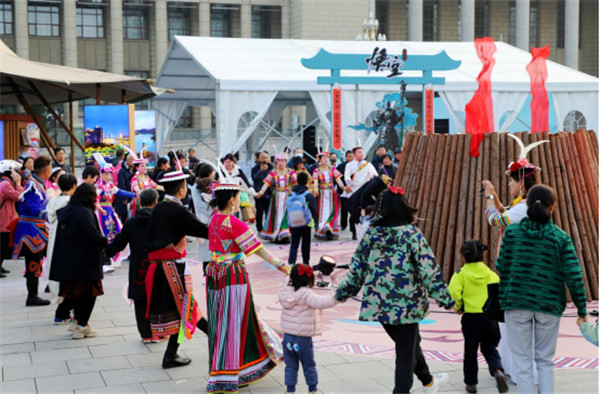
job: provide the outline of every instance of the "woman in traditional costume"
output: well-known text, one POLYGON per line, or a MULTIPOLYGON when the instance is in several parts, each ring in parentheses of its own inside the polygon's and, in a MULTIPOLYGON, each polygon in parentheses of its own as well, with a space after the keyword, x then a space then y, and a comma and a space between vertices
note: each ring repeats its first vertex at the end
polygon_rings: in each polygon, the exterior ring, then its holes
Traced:
POLYGON ((209 332, 209 372, 207 393, 231 393, 263 377, 276 366, 283 356, 281 345, 282 336, 257 318, 244 257, 255 253, 282 272, 289 276, 289 266, 266 250, 248 226, 233 215, 239 210, 241 186, 224 171, 220 171, 219 182, 214 189, 215 197, 213 204, 218 209, 212 217, 209 226, 209 247, 213 254, 207 269, 207 278, 206 283, 209 332))
MULTIPOLYGON (((135 198, 137 194, 120 189, 112 183, 112 176, 114 168, 110 163, 106 163, 103 157, 95 152, 94 157, 100 166, 100 177, 95 185, 98 198, 98 209, 96 212, 98 216, 102 233, 107 240, 109 244, 113 242, 116 236, 121 232, 122 224, 118 216, 114 210, 112 204, 116 196, 131 198, 135 198)), ((119 263, 120 252, 112 258, 112 264, 119 263)))
POLYGON ((289 241, 290 237, 290 233, 286 210, 286 200, 296 182, 296 175, 294 171, 286 167, 287 159, 286 155, 275 155, 276 167, 264 180, 264 184, 260 191, 256 194, 255 198, 261 198, 268 188, 273 187, 273 193, 261 235, 265 239, 275 242, 280 241, 289 241))
POLYGON ((339 238, 339 223, 338 219, 339 209, 339 203, 335 185, 337 183, 341 189, 345 189, 342 179, 343 175, 336 168, 329 165, 329 160, 330 154, 326 151, 322 151, 317 154, 319 165, 313 172, 313 193, 318 199, 318 219, 315 231, 315 238, 331 240, 339 238))
MULTIPOLYGON (((139 158, 135 157, 132 163, 135 170, 135 174, 131 181, 131 190, 137 195, 143 190, 147 188, 151 188, 155 190, 164 191, 164 188, 160 185, 156 184, 150 177, 147 173, 147 164, 148 160, 144 158, 144 151, 142 151, 139 158)), ((130 214, 131 217, 135 216, 135 214, 138 204, 138 200, 133 200, 132 203, 130 214)))

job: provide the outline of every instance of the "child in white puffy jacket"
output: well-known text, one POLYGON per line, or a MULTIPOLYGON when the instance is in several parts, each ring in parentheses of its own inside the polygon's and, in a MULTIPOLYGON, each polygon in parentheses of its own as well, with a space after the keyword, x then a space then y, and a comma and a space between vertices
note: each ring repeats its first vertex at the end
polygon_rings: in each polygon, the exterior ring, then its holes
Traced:
POLYGON ((314 286, 314 276, 312 268, 308 265, 300 264, 295 264, 291 270, 289 283, 281 288, 278 298, 283 308, 281 318, 281 328, 284 333, 283 344, 285 367, 285 382, 287 393, 294 393, 298 375, 299 364, 301 362, 305 378, 310 393, 317 393, 318 377, 312 340, 313 336, 322 334, 322 310, 333 306, 337 303, 332 296, 319 296, 310 289, 314 286))

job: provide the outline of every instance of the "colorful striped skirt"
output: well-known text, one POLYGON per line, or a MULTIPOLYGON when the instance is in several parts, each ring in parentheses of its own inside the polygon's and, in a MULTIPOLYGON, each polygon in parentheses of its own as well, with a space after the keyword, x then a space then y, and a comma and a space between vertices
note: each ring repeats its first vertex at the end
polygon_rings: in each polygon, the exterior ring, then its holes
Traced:
POLYGON ((209 336, 209 372, 207 393, 236 393, 238 389, 260 379, 273 369, 283 357, 281 345, 282 334, 260 321, 256 314, 247 271, 243 260, 223 259, 223 256, 240 256, 240 254, 234 255, 221 254, 219 258, 213 258, 207 269, 206 289, 207 293, 209 336))
POLYGON ((332 189, 321 189, 318 201, 318 222, 316 225, 315 238, 322 239, 327 239, 329 234, 329 238, 334 239, 339 238, 339 221, 338 219, 339 205, 336 191, 332 189))
POLYGON ((265 220, 261 235, 264 239, 275 242, 289 240, 290 236, 289 224, 288 224, 286 208, 286 201, 288 196, 288 192, 280 192, 278 191, 273 193, 270 204, 265 220))

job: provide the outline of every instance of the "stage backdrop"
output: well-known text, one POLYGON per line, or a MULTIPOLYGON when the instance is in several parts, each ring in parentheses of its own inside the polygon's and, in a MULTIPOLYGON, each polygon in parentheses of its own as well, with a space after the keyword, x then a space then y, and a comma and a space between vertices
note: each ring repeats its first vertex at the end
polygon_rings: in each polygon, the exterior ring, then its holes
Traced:
POLYGON ((136 110, 135 113, 135 119, 134 123, 135 127, 135 151, 139 154, 144 150, 144 156, 148 161, 148 167, 155 167, 157 159, 156 142, 156 115, 155 111, 149 110, 144 111, 136 110))
POLYGON ((134 118, 134 104, 125 104, 123 105, 90 105, 84 107, 84 127, 86 164, 89 165, 93 164, 92 154, 97 151, 104 157, 109 159, 115 155, 117 149, 121 147, 135 147, 134 118))

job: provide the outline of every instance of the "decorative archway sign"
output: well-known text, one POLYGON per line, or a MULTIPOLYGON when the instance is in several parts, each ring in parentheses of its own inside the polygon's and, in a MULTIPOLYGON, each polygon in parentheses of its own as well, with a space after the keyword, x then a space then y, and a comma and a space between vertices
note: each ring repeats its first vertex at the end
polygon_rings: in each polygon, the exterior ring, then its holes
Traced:
MULTIPOLYGON (((445 77, 433 77, 433 71, 443 71, 456 69, 461 65, 461 61, 450 58, 444 50, 434 55, 408 55, 406 48, 401 55, 390 55, 386 48, 375 47, 371 54, 333 54, 321 48, 313 58, 302 58, 301 62, 304 67, 317 70, 330 70, 330 75, 317 77, 317 84, 329 84, 333 89, 335 85, 398 85, 399 89, 403 84, 420 85, 422 92, 422 102, 424 126, 428 115, 425 110, 433 111, 432 105, 426 106, 426 85, 445 85, 445 77), (365 70, 367 75, 363 76, 341 76, 341 70, 365 70), (405 71, 421 71, 423 75, 407 77, 403 75, 405 71), (377 76, 369 75, 371 71, 378 72, 377 76), (388 74, 381 77, 381 72, 385 72, 388 74)), ((341 121, 341 116, 332 118, 332 140, 334 149, 341 150, 341 124, 335 124, 341 121)), ((341 106, 341 94, 333 95, 335 102, 331 104, 333 108, 341 106)))

